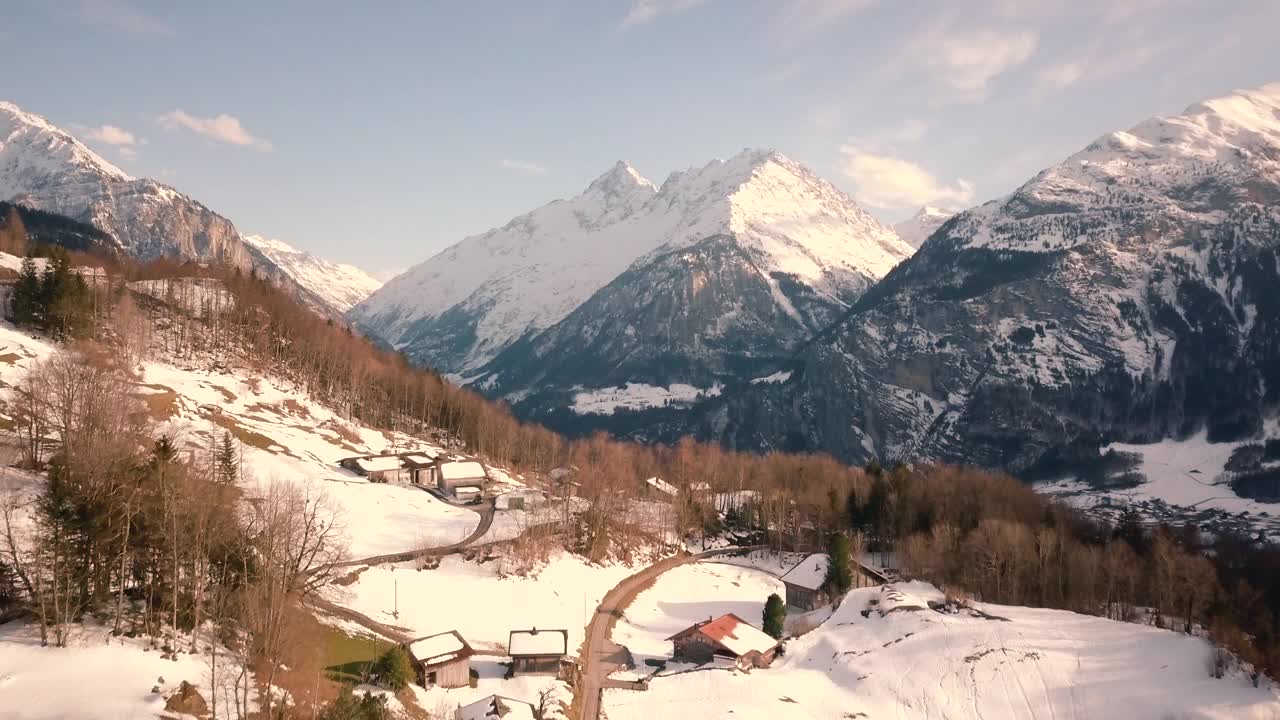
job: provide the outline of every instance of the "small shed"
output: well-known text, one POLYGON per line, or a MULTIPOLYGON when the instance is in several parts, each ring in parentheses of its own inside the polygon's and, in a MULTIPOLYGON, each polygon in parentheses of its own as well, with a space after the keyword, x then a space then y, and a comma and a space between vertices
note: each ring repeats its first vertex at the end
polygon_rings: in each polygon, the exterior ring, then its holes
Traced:
POLYGON ((827 575, 830 564, 828 554, 816 553, 807 556, 781 577, 785 587, 786 605, 807 611, 811 611, 830 604, 829 594, 825 589, 827 575))
POLYGON ((499 510, 528 510, 545 504, 547 496, 536 490, 528 488, 523 488, 498 495, 495 500, 495 507, 499 510))
POLYGON ((406 648, 409 653, 416 672, 418 684, 425 688, 436 686, 447 688, 455 688, 468 686, 470 681, 470 658, 475 652, 461 635, 454 630, 418 639, 406 644, 406 648))
POLYGON ((508 653, 512 659, 512 674, 558 674, 561 663, 567 654, 568 642, 567 629, 539 629, 535 627, 529 630, 514 630, 509 633, 508 653))
POLYGON ((673 644, 673 658, 687 662, 706 663, 716 657, 732 658, 740 669, 761 668, 768 667, 776 657, 779 641, 751 625, 731 612, 718 618, 700 622, 668 638, 673 644))
POLYGON ((535 716, 534 708, 531 703, 497 695, 491 695, 482 699, 460 707, 455 711, 454 720, 534 720, 535 716))
POLYGON ((402 480, 402 463, 400 457, 393 455, 372 455, 370 456, 360 456, 343 459, 339 462, 340 466, 368 479, 372 482, 379 482, 398 481, 402 480))
POLYGON ((456 496, 458 488, 465 487, 473 487, 482 489, 487 486, 488 480, 487 472, 481 463, 474 461, 438 461, 436 468, 437 487, 442 492, 456 496))
POLYGON ((665 481, 659 477, 656 476, 645 479, 641 487, 642 494, 646 497, 657 499, 669 500, 677 496, 679 491, 676 487, 665 481))
POLYGON ((414 484, 425 485, 436 485, 435 475, 437 464, 437 453, 431 450, 423 450, 401 455, 403 465, 409 477, 409 481, 414 484))

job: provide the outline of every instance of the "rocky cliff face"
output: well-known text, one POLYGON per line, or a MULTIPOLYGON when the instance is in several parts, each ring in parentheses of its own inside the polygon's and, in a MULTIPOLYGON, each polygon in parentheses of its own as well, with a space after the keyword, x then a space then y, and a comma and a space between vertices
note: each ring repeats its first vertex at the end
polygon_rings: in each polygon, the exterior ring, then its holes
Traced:
POLYGON ((1101 139, 1006 197, 951 218, 918 253, 863 297, 843 320, 819 335, 786 366, 787 382, 726 390, 703 407, 701 432, 739 447, 829 451, 851 461, 938 458, 1030 473, 1093 457, 1106 440, 1149 440, 1207 428, 1210 439, 1236 439, 1258 434, 1280 401, 1280 261, 1280 84, 1191 106, 1182 116, 1154 119, 1101 139))

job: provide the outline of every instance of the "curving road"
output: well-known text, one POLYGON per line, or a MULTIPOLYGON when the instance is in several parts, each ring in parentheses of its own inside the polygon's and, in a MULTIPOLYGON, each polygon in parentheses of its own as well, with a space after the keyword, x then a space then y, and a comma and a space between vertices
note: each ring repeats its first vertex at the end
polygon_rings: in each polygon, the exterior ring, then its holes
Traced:
POLYGON ((663 560, 623 580, 605 595, 588 625, 582 648, 582 662, 581 679, 576 690, 576 699, 580 709, 578 716, 579 720, 598 720, 599 716, 602 691, 610 674, 624 667, 626 650, 610 640, 612 631, 618 619, 639 594, 653 584, 660 575, 674 568, 718 556, 745 554, 766 546, 747 546, 680 555, 663 560))

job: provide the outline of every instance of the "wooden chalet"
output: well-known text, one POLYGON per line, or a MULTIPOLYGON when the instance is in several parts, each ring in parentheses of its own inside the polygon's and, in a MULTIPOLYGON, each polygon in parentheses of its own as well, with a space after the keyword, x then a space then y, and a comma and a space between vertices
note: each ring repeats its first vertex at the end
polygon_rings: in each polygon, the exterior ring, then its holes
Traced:
MULTIPOLYGON (((833 600, 826 586, 826 580, 830 562, 829 556, 824 553, 815 553, 808 556, 781 577, 785 587, 786 605, 802 610, 811 611, 831 604, 833 600)), ((853 588, 880 586, 887 583, 888 579, 880 572, 871 568, 860 562, 853 560, 853 588)))
POLYGON ((701 664, 718 657, 733 659, 739 668, 745 670, 768 667, 776 656, 780 642, 733 614, 729 613, 718 618, 700 622, 668 638, 674 644, 673 659, 701 664))
POLYGON ((444 688, 456 688, 469 686, 470 680, 470 659, 474 651, 461 635, 455 631, 448 631, 409 642, 404 645, 409 654, 416 673, 418 684, 425 688, 436 686, 444 688))
POLYGON ((439 455, 434 450, 421 450, 401 455, 402 464, 409 477, 409 482, 420 485, 436 485, 436 474, 439 461, 439 455))
POLYGON ((530 703, 497 695, 491 695, 482 699, 460 707, 455 711, 454 720, 534 720, 536 716, 534 706, 530 703))
POLYGON ((567 656, 568 640, 567 629, 539 629, 535 627, 529 630, 514 630, 509 633, 508 653, 512 659, 512 675, 547 674, 559 675, 562 663, 567 656))

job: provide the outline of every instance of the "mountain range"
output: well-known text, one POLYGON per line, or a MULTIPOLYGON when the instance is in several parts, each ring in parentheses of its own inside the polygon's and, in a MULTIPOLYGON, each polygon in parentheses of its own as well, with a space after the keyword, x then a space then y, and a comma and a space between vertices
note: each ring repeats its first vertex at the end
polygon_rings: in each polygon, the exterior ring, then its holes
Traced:
POLYGON ((739 447, 826 451, 851 461, 935 458, 1003 468, 1027 475, 1098 460, 1100 447, 1111 441, 1147 442, 1205 432, 1210 442, 1262 437, 1274 423, 1280 394, 1280 180, 1280 83, 1192 105, 1180 116, 1151 118, 1126 131, 1111 132, 1003 197, 950 218, 905 262, 861 298, 848 314, 809 341, 783 368, 785 382, 741 386, 704 402, 699 433, 739 447))
POLYGON ((248 241, 229 220, 172 187, 147 178, 134 178, 100 156, 71 134, 10 102, 0 102, 0 200, 63 216, 92 225, 110 235, 117 250, 143 260, 167 257, 225 264, 245 271, 256 270, 290 289, 311 306, 328 315, 337 317, 378 285, 363 272, 349 266, 337 265, 288 249, 277 241, 248 241))
POLYGON ((527 415, 541 417, 576 407, 585 416, 610 405, 593 400, 600 395, 628 395, 621 404, 654 407, 683 401, 778 362, 795 346, 849 309, 858 297, 913 251, 911 247, 831 184, 775 150, 745 150, 734 157, 670 175, 659 187, 625 163, 618 163, 573 198, 552 202, 485 234, 467 238, 388 283, 351 311, 354 324, 400 348, 412 360, 455 375, 485 391, 518 403, 527 415))

